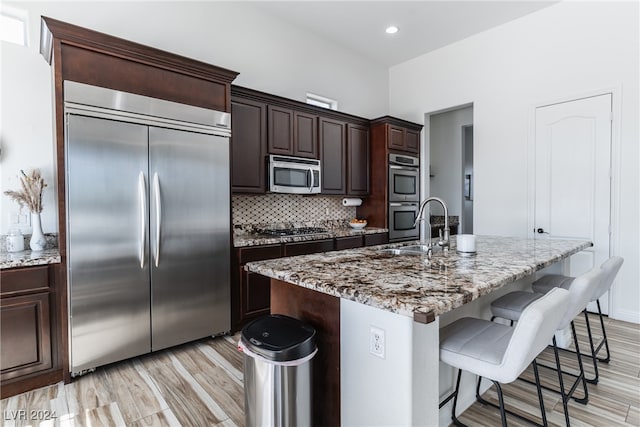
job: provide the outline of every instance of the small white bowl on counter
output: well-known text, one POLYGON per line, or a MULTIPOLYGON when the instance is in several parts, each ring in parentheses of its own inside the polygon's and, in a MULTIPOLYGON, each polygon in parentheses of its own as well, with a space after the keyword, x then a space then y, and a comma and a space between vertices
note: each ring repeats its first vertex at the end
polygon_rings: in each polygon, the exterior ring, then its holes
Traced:
POLYGON ((367 224, 366 220, 365 222, 360 222, 356 223, 352 222, 349 222, 349 226, 354 229, 359 230, 365 228, 367 224))

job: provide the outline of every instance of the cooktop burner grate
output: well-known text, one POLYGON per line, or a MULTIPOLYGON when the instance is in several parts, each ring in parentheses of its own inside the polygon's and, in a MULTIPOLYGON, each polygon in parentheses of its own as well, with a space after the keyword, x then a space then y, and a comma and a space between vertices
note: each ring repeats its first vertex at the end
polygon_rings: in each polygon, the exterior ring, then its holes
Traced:
POLYGON ((301 235, 314 234, 325 233, 328 231, 324 228, 316 227, 301 227, 299 228, 275 229, 266 229, 258 230, 259 234, 274 236, 282 236, 301 235))

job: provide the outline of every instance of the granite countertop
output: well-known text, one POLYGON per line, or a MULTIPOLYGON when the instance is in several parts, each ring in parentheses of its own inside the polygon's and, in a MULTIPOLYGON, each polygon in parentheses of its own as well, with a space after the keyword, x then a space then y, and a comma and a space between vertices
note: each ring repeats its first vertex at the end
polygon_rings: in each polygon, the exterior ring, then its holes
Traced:
POLYGON ((306 235, 281 236, 275 236, 263 235, 255 233, 234 234, 233 239, 234 247, 243 247, 296 242, 309 241, 325 239, 330 239, 336 237, 345 237, 356 236, 366 234, 375 234, 388 232, 387 228, 365 227, 364 229, 358 230, 350 228, 338 228, 327 230, 326 232, 306 235))
POLYGON ((43 265, 59 263, 61 262, 60 254, 58 249, 47 249, 42 251, 35 251, 27 250, 19 252, 0 252, 0 269, 5 269, 21 267, 43 265))
POLYGON ((431 262, 424 255, 396 255, 379 250, 419 243, 417 241, 299 256, 246 263, 246 270, 334 296, 347 299, 413 318, 418 322, 427 323, 439 316, 514 281, 524 277, 591 246, 592 242, 572 240, 537 240, 511 237, 477 236, 477 254, 472 256, 461 256, 455 252, 455 238, 447 255, 442 252, 434 254, 431 262))

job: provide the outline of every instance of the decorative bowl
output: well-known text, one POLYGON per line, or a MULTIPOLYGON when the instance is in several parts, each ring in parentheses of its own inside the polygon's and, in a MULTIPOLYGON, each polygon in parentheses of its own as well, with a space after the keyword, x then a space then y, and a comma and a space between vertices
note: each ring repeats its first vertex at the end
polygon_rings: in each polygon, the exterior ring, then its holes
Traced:
POLYGON ((365 222, 359 222, 355 223, 353 222, 349 222, 349 226, 354 229, 358 229, 357 230, 365 228, 367 224, 366 220, 365 222))

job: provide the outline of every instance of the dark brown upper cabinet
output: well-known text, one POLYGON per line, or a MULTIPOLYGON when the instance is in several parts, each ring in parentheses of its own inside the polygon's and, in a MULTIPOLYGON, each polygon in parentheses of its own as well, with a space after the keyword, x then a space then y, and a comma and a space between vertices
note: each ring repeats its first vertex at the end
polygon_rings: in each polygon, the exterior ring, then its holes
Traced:
POLYGON ((293 110, 276 106, 268 106, 268 154, 293 155, 293 139, 294 131, 293 126, 294 122, 293 115, 293 110))
POLYGON ((371 171, 370 160, 371 153, 369 120, 344 113, 233 85, 231 89, 232 101, 232 193, 264 193, 269 185, 266 167, 266 157, 271 154, 320 159, 322 163, 322 194, 365 196, 370 192, 371 171))
POLYGON ((276 154, 310 158, 318 158, 317 129, 317 115, 309 114, 278 106, 270 106, 268 108, 268 150, 269 154, 276 154))
POLYGON ((266 170, 267 122, 267 107, 265 103, 242 98, 232 93, 232 112, 231 117, 232 121, 231 156, 232 161, 231 172, 232 193, 264 193, 266 189, 266 170))
POLYGON ((318 116, 300 112, 294 112, 294 128, 293 155, 299 157, 318 158, 318 129, 317 131, 318 116))
POLYGON ((415 154, 419 154, 420 131, 392 124, 387 124, 387 147, 391 150, 406 152, 415 154))
POLYGON ((339 121, 320 117, 319 121, 320 147, 321 152, 322 172, 321 178, 322 182, 322 194, 346 194, 347 151, 346 150, 346 123, 339 121))
POLYGON ((347 124, 347 195, 364 196, 369 194, 370 188, 370 152, 369 127, 351 124, 347 124))

